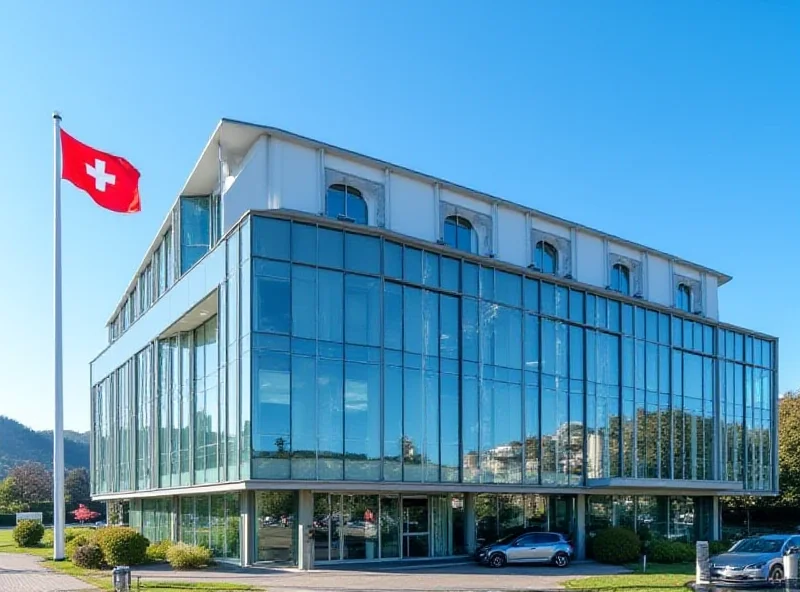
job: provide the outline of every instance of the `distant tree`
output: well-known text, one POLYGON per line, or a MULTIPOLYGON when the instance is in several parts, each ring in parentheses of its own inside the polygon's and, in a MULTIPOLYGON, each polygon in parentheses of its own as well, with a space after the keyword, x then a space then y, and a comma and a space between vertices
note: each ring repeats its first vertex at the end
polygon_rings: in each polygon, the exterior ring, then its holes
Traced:
POLYGON ((52 501, 53 483, 52 474, 42 463, 29 462, 14 467, 9 473, 7 479, 13 479, 13 499, 25 505, 52 501))
POLYGON ((8 477, 1 482, 0 483, 0 513, 15 513, 23 510, 24 506, 18 496, 19 496, 13 477, 8 477))
POLYGON ((778 407, 779 416, 778 431, 779 436, 778 451, 780 476, 779 480, 781 492, 780 497, 776 500, 779 505, 786 507, 797 507, 800 502, 800 391, 793 393, 787 393, 780 401, 778 407))
POLYGON ((65 480, 65 501, 69 505, 81 504, 90 500, 90 480, 87 468, 77 468, 67 472, 65 480))
POLYGON ((82 523, 94 520, 101 515, 100 514, 88 508, 84 504, 79 504, 78 508, 74 511, 70 512, 76 520, 82 523))

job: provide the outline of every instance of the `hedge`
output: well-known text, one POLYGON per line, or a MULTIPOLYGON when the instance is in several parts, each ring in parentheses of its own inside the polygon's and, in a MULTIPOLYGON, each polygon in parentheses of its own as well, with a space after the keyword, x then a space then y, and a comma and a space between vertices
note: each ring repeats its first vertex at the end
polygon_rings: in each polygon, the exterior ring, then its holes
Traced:
POLYGON ((599 531, 592 542, 592 548, 595 559, 601 563, 614 564, 622 564, 634 562, 638 560, 641 548, 639 537, 633 530, 620 527, 612 527, 599 531))
POLYGON ((103 552, 105 563, 112 567, 121 565, 130 566, 144 564, 147 559, 146 552, 150 541, 131 527, 111 526, 96 530, 96 542, 103 552))
POLYGON ((204 547, 194 546, 183 543, 176 543, 169 548, 166 552, 166 558, 172 568, 177 569, 192 569, 207 566, 212 560, 212 555, 210 550, 204 547))

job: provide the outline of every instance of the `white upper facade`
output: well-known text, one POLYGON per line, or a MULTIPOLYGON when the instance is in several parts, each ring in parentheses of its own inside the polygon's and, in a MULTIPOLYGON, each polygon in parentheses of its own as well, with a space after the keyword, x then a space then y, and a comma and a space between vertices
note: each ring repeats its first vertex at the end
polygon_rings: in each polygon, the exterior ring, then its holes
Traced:
MULTIPOLYGON (((620 291, 620 269, 625 273, 624 291, 627 296, 719 321, 717 288, 731 280, 730 276, 666 253, 497 197, 470 189, 428 175, 275 128, 228 120, 220 121, 178 197, 221 194, 221 225, 216 236, 222 236, 248 211, 283 209, 324 216, 330 215, 329 190, 332 185, 358 194, 366 205, 369 225, 432 243, 446 244, 445 226, 448 219, 471 227, 474 239, 471 250, 476 255, 553 275, 602 290, 620 291), (548 265, 543 265, 543 252, 549 254, 548 265)), ((138 280, 155 263, 162 245, 170 242, 174 253, 181 247, 174 231, 177 209, 172 207, 109 322, 110 327, 130 301, 138 280)))
MULTIPOLYGON (((329 209, 326 200, 329 187, 336 185, 352 188, 363 197, 368 209, 368 224, 432 243, 444 243, 446 219, 456 216, 467 221, 477 237, 473 250, 476 254, 515 265, 543 271, 541 257, 536 260, 535 247, 544 243, 556 250, 555 275, 602 289, 615 290, 614 266, 623 266, 628 276, 628 295, 667 307, 681 306, 681 291, 690 293, 689 312, 718 320, 718 287, 730 280, 729 276, 656 250, 499 198, 458 186, 452 183, 279 130, 226 120, 221 123, 204 154, 211 153, 218 169, 221 154, 223 182, 222 212, 224 233, 248 210, 288 209, 324 216, 329 209)), ((215 187, 193 187, 194 173, 182 194, 211 193, 215 187)), ((202 156, 195 173, 205 164, 202 156)))

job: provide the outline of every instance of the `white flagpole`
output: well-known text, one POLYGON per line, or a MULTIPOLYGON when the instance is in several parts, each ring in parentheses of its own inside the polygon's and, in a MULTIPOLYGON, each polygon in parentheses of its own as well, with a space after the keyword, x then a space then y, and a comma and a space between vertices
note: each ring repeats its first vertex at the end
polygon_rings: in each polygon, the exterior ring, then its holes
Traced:
POLYGON ((63 429, 63 377, 62 354, 62 299, 61 254, 61 150, 60 128, 61 117, 58 112, 53 112, 54 128, 54 342, 54 366, 55 422, 53 436, 53 477, 54 481, 53 500, 54 522, 53 557, 56 561, 64 559, 65 502, 64 495, 64 452, 63 429))

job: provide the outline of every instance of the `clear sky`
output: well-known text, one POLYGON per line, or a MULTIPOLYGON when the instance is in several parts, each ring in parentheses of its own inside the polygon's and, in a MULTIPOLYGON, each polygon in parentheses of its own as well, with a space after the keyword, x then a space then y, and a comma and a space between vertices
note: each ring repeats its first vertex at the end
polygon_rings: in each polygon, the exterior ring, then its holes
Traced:
POLYGON ((3 225, 0 244, 0 412, 41 430, 52 428, 52 110, 62 110, 65 129, 86 143, 125 156, 141 170, 142 214, 125 217, 101 210, 85 195, 65 184, 63 196, 65 427, 83 430, 89 427, 89 362, 106 344, 105 323, 219 118, 230 117, 276 126, 439 176, 634 240, 720 270, 735 278, 719 292, 723 320, 780 336, 781 390, 800 388, 800 338, 798 244, 800 169, 800 3, 791 0, 543 2, 403 1, 108 2, 85 0, 68 4, 29 0, 3 11, 0 50, 0 198, 3 225))

